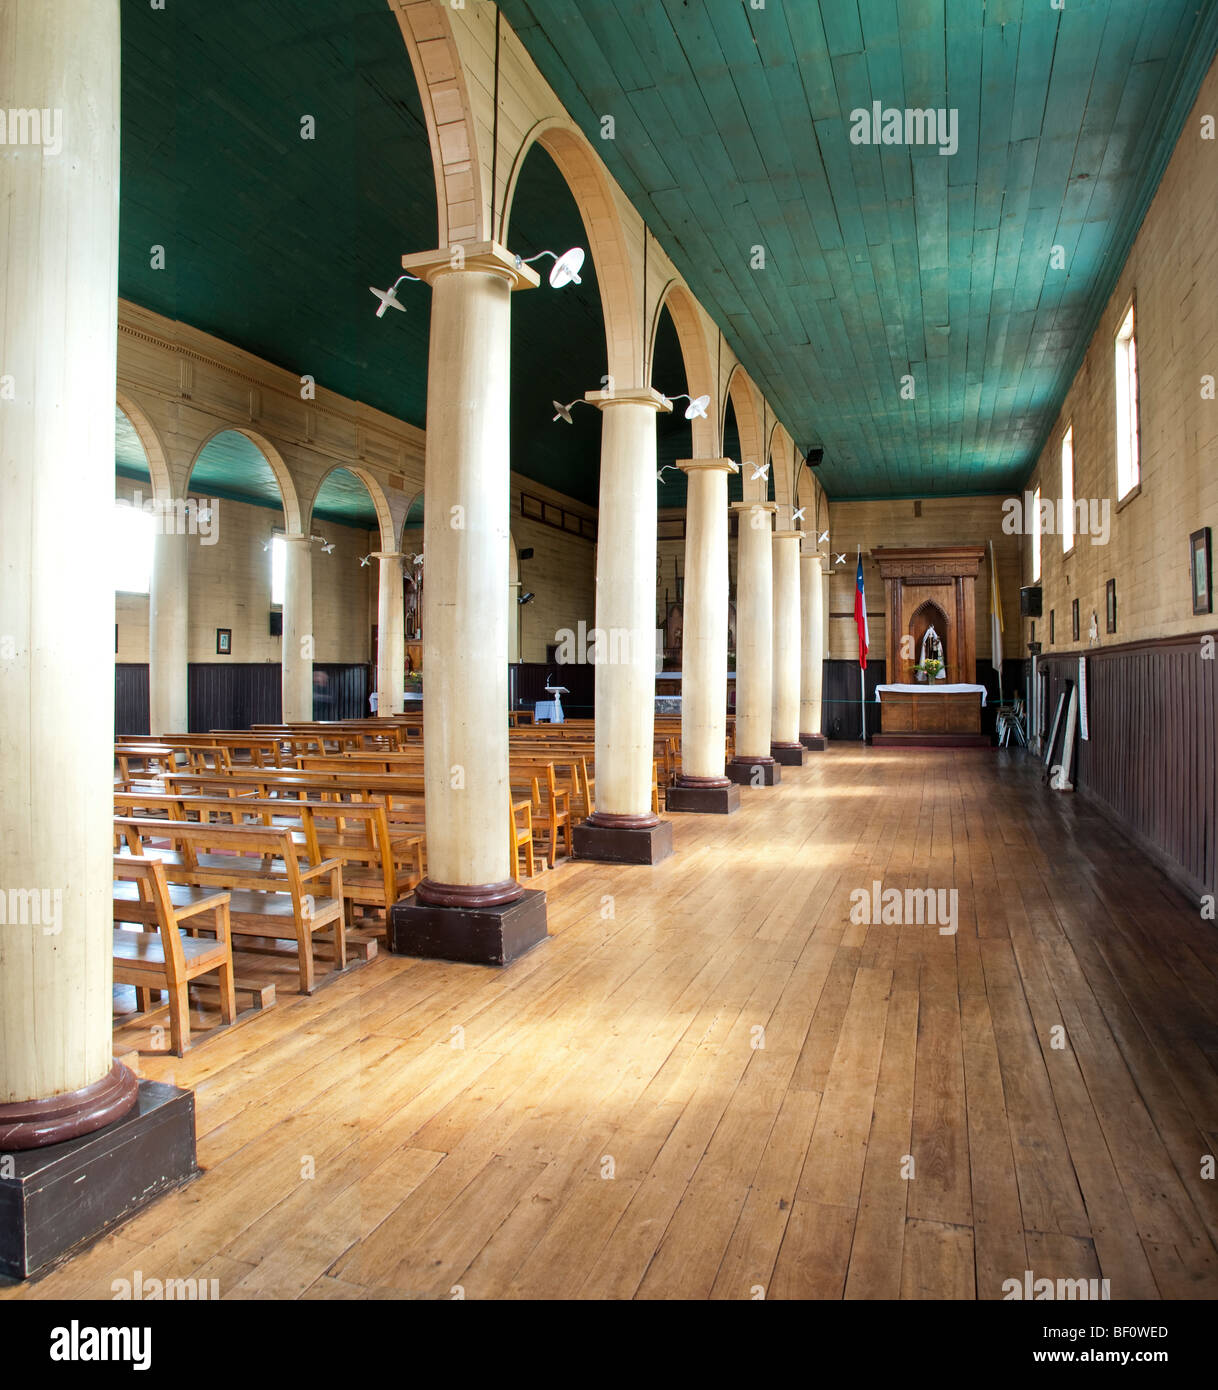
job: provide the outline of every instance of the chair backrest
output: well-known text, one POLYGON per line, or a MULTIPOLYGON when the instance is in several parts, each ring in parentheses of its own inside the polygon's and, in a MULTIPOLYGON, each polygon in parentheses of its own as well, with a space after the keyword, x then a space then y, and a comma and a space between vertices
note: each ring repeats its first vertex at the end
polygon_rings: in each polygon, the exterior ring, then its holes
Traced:
MULTIPOLYGON (((141 900, 155 908, 157 929, 161 938, 167 978, 170 983, 177 983, 185 977, 184 953, 163 865, 157 859, 115 854, 114 859, 114 880, 139 883, 141 900)), ((123 921, 123 905, 116 899, 114 909, 116 920, 123 921)))

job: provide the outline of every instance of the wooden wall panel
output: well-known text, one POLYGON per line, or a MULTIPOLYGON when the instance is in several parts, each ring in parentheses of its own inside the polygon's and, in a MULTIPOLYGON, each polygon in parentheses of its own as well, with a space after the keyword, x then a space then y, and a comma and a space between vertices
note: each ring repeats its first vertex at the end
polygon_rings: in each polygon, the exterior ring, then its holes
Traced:
MULTIPOLYGON (((1089 739, 1076 738, 1073 780, 1076 791, 1096 802, 1190 894, 1213 893, 1218 880, 1218 766, 1215 761, 1218 738, 1217 661, 1205 658, 1197 636, 1086 652, 1089 739)), ((1040 668, 1049 675, 1048 724, 1065 681, 1077 679, 1079 652, 1043 657, 1040 668)))
POLYGON ((115 665, 115 735, 148 734, 150 730, 149 673, 147 664, 123 664, 115 665))

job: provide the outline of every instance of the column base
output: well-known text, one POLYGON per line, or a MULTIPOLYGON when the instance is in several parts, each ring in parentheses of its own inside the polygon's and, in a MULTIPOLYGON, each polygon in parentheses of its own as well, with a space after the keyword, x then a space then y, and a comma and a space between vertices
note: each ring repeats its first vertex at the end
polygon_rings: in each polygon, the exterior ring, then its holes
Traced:
POLYGON ((388 916, 388 946, 392 954, 463 963, 506 966, 548 938, 546 896, 542 890, 526 890, 514 900, 480 907, 435 905, 419 901, 413 891, 390 909, 388 916))
POLYGON ((651 825, 636 826, 598 823, 593 816, 574 827, 573 844, 575 858, 609 863, 654 865, 671 856, 674 851, 672 822, 658 819, 651 825))
POLYGON ((727 776, 732 782, 742 786, 767 787, 779 785, 781 781, 781 769, 773 758, 742 758, 738 757, 729 762, 725 770, 727 776))
POLYGON ((791 766, 802 767, 804 762, 804 751, 801 743, 784 743, 771 745, 771 753, 776 762, 784 766, 791 766))
POLYGON ((685 813, 730 814, 739 810, 741 802, 740 788, 728 779, 716 779, 681 781, 666 789, 665 804, 667 811, 685 813))
POLYGON ((140 1079, 135 1107, 113 1124, 70 1141, 8 1153, 0 1167, 0 1274, 22 1280, 130 1217, 154 1199, 196 1177, 194 1093, 166 1084, 140 1079))
POLYGON ((820 752, 827 751, 827 738, 822 734, 816 734, 800 733, 800 742, 806 750, 820 752))

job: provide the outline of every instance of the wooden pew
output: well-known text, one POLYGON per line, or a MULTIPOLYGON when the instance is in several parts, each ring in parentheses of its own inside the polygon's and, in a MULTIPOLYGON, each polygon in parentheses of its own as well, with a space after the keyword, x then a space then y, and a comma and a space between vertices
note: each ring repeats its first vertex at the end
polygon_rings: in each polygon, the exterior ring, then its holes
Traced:
MULTIPOLYGON (((423 835, 418 833, 392 833, 384 805, 373 802, 323 802, 285 797, 262 799, 138 790, 114 793, 115 812, 120 815, 150 814, 183 821, 196 814, 200 821, 237 824, 249 822, 249 818, 268 826, 291 826, 297 841, 305 846, 313 863, 328 855, 343 862, 343 895, 350 908, 387 907, 414 888, 423 876, 423 835)), ((347 920, 354 926, 353 913, 347 920)), ((148 848, 147 854, 161 854, 148 848)))
POLYGON ((206 889, 230 889, 230 927, 234 935, 294 941, 298 951, 301 993, 311 994, 314 989, 313 935, 331 929, 337 971, 347 967, 341 862, 337 858, 301 863, 301 849, 289 827, 234 826, 132 817, 115 817, 116 829, 123 835, 132 854, 143 855, 145 840, 169 841, 169 849, 156 854, 170 882, 189 886, 191 891, 178 895, 183 906, 204 896, 206 889), (328 890, 320 897, 309 891, 316 884, 328 890))

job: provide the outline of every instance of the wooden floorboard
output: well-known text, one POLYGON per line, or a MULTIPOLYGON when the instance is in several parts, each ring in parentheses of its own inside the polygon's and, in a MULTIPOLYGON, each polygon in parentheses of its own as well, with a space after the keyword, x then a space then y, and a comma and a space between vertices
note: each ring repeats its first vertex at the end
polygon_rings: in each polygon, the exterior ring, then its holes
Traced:
MULTIPOLYGON (((1000 1298, 1005 1279, 1109 1279, 1112 1298, 1218 1297, 1218 1185, 1201 1174, 1218 1141, 1218 930, 1083 801, 1045 790, 1034 765, 1004 751, 868 749, 837 744, 771 789, 746 789, 738 816, 674 817, 677 855, 655 868, 564 863, 535 881, 548 892, 551 940, 504 972, 380 956, 306 998, 293 993, 291 961, 262 963, 280 986, 275 1010, 176 1059, 143 1054, 141 1073, 195 1089, 202 1176, 35 1283, 0 1289, 1 1298, 112 1298, 114 1281, 134 1276, 216 1280, 223 1298, 1000 1298), (957 890, 958 932, 944 935, 933 922, 852 920, 852 891, 882 888, 957 890)), ((146 1023, 120 1026, 119 1045, 146 1046, 146 1023)))

